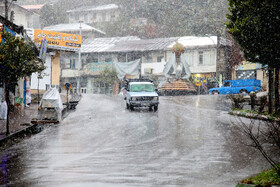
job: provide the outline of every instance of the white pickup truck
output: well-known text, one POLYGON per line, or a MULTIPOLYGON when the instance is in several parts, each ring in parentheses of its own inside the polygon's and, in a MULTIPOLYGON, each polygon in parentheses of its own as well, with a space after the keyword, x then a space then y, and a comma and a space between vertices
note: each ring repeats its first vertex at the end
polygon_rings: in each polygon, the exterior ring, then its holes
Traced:
POLYGON ((127 109, 134 110, 134 107, 149 107, 150 110, 154 109, 154 112, 158 110, 159 101, 159 97, 156 91, 157 91, 154 87, 153 81, 152 81, 148 79, 127 79, 126 82, 124 93, 124 100, 126 100, 126 105, 127 109))

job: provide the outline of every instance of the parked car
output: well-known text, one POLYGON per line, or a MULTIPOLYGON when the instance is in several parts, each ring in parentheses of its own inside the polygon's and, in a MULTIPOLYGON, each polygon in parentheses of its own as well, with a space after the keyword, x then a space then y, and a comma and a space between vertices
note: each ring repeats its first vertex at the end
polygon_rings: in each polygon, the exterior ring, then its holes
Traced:
POLYGON ((213 88, 209 90, 210 94, 233 94, 244 93, 242 94, 253 92, 251 91, 257 92, 261 91, 261 82, 260 80, 252 79, 241 79, 239 80, 225 80, 222 86, 218 88, 213 88))
POLYGON ((127 109, 134 110, 134 107, 149 107, 150 110, 154 109, 154 112, 158 110, 159 101, 159 97, 154 86, 153 81, 152 81, 148 79, 127 79, 126 82, 124 92, 124 100, 126 100, 126 105, 127 109))

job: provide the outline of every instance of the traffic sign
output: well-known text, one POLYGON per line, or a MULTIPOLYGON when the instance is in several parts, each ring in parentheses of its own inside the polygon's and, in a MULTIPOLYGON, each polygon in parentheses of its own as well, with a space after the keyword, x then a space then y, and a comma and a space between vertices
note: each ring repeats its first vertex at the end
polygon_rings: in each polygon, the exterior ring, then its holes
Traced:
POLYGON ((71 90, 71 84, 69 83, 65 83, 65 84, 64 86, 65 90, 69 91, 67 90, 71 90))

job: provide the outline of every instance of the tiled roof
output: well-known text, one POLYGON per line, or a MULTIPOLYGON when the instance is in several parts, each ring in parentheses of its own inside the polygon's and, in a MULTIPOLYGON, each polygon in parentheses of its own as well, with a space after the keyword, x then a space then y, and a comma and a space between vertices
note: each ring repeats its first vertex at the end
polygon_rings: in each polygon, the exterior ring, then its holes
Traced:
POLYGON ((60 32, 79 32, 80 30, 80 25, 81 27, 82 32, 85 31, 94 31, 105 35, 106 33, 102 31, 91 26, 84 23, 71 23, 69 24, 61 24, 49 26, 44 28, 44 30, 60 32))
POLYGON ((131 40, 135 41, 140 40, 140 38, 133 36, 128 36, 126 37, 119 37, 105 38, 101 38, 89 39, 85 41, 82 45, 81 52, 84 53, 95 53, 108 52, 108 48, 109 49, 115 46, 116 43, 123 41, 123 42, 127 42, 131 40))
POLYGON ((91 7, 79 7, 79 8, 66 11, 67 13, 74 12, 78 12, 93 11, 97 11, 106 10, 117 9, 119 6, 115 4, 108 4, 106 5, 97 6, 91 7))

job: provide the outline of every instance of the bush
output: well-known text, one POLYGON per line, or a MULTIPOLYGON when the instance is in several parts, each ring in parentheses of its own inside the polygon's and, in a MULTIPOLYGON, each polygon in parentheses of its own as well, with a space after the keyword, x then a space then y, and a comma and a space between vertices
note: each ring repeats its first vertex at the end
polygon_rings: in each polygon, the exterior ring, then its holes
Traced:
POLYGON ((230 94, 229 97, 231 100, 233 104, 233 108, 240 109, 242 109, 244 105, 245 100, 246 101, 244 97, 245 96, 240 94, 236 95, 230 94))

